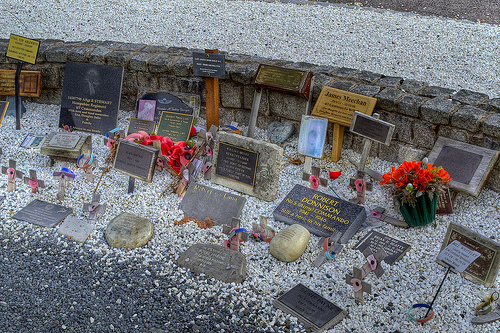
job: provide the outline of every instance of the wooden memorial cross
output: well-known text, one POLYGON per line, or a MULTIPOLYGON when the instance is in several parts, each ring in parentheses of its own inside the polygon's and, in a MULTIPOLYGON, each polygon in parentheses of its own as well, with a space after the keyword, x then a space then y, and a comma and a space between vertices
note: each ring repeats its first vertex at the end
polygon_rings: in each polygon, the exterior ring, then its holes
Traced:
POLYGON ((362 171, 358 170, 356 179, 352 178, 351 177, 349 187, 355 189, 357 193, 357 197, 351 200, 352 203, 358 204, 358 203, 362 204, 364 203, 365 191, 371 191, 374 185, 370 182, 366 182, 365 179, 365 173, 362 171))
POLYGON ((239 245, 240 241, 248 241, 248 235, 245 229, 240 228, 240 219, 233 217, 231 223, 231 227, 224 225, 223 228, 223 233, 230 235, 230 239, 225 241, 223 245, 227 248, 232 250, 239 251, 239 245))
POLYGON ((88 212, 89 212, 88 221, 89 224, 91 224, 95 225, 97 220, 97 214, 104 214, 106 210, 107 205, 106 203, 102 204, 100 202, 100 194, 94 193, 96 194, 93 194, 92 202, 90 203, 84 203, 83 208, 83 212, 84 214, 88 212))
POLYGON ((359 303, 364 304, 363 296, 363 292, 365 292, 369 294, 371 294, 371 285, 363 281, 362 270, 356 267, 353 267, 353 275, 346 274, 345 279, 346 277, 346 283, 352 285, 354 289, 354 297, 356 302, 359 303))
POLYGON ((37 179, 37 175, 35 170, 29 170, 29 172, 30 176, 28 177, 25 176, 24 179, 24 183, 30 185, 32 190, 32 193, 37 193, 39 187, 44 188, 45 186, 44 181, 42 180, 37 179))
POLYGON ((313 263, 316 267, 320 267, 324 263, 327 258, 327 252, 328 254, 328 259, 333 260, 336 254, 337 254, 342 250, 343 246, 339 241, 342 235, 342 233, 337 230, 329 237, 325 238, 321 238, 318 244, 322 250, 321 250, 319 254, 313 263))
POLYGON ((262 240, 262 241, 267 242, 271 241, 272 239, 275 235, 275 231, 271 228, 268 225, 267 221, 267 217, 261 215, 260 217, 259 215, 259 224, 255 223, 256 222, 252 223, 252 234, 257 240, 257 238, 262 240), (258 237, 255 236, 256 233, 258 237))
POLYGON ((371 216, 378 219, 382 221, 393 225, 399 227, 405 228, 409 228, 409 226, 405 221, 394 218, 384 214, 385 210, 385 208, 381 207, 377 207, 371 212, 371 216))
POLYGON ((66 186, 68 182, 74 180, 75 176, 75 175, 72 171, 68 169, 63 167, 61 171, 55 172, 53 173, 54 179, 59 180, 59 186, 57 195, 57 199, 60 201, 64 200, 66 186))
POLYGON ((7 175, 8 177, 8 187, 7 192, 11 192, 15 191, 16 187, 16 178, 23 179, 24 173, 21 172, 16 169, 16 161, 14 160, 9 159, 9 167, 7 168, 3 166, 2 167, 2 173, 7 175))
POLYGON ((324 187, 326 187, 328 183, 327 184, 327 179, 323 178, 320 177, 320 168, 316 167, 311 167, 311 172, 309 173, 303 172, 302 179, 302 180, 311 182, 310 183, 310 185, 311 189, 318 190, 318 189, 320 185, 324 187))

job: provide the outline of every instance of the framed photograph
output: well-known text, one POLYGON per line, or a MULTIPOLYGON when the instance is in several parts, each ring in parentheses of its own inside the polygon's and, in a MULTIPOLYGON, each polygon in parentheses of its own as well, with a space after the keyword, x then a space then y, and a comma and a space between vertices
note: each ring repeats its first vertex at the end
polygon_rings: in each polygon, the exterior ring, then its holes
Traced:
POLYGON ((303 115, 300 128, 298 150, 299 154, 300 154, 316 158, 323 158, 323 151, 325 143, 326 135, 327 131, 328 119, 320 117, 309 116, 303 115))
POLYGON ((156 106, 156 100, 139 100, 137 118, 140 119, 145 120, 154 121, 156 106))

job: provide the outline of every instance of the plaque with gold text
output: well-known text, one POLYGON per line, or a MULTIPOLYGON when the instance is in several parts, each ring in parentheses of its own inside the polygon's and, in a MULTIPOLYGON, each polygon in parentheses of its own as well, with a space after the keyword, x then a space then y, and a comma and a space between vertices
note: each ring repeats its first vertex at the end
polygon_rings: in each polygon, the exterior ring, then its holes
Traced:
POLYGON ((311 115, 328 118, 333 123, 348 127, 351 125, 355 111, 357 111, 364 114, 371 115, 378 99, 358 94, 352 93, 346 91, 324 86, 316 103, 311 115))
POLYGON ((26 63, 35 64, 39 48, 40 42, 35 40, 12 34, 11 33, 10 37, 7 51, 6 56, 26 63))
POLYGON ((261 88, 275 90, 302 96, 307 99, 309 98, 311 80, 313 75, 311 72, 275 66, 260 64, 258 69, 253 79, 253 83, 256 87, 261 88))
POLYGON ((194 116, 192 115, 170 112, 163 111, 161 115, 160 121, 158 125, 157 134, 158 135, 170 138, 173 142, 184 141, 188 140, 194 120, 194 116))
MULTIPOLYGON (((41 84, 42 80, 41 71, 21 71, 20 76, 20 97, 40 97, 41 93, 41 84)), ((4 70, 0 69, 0 95, 15 96, 15 70, 4 70)))
POLYGON ((156 126, 156 122, 154 121, 135 118, 130 118, 129 120, 129 124, 127 132, 127 136, 128 135, 132 133, 138 133, 138 131, 143 131, 149 134, 152 134, 155 130, 156 126))

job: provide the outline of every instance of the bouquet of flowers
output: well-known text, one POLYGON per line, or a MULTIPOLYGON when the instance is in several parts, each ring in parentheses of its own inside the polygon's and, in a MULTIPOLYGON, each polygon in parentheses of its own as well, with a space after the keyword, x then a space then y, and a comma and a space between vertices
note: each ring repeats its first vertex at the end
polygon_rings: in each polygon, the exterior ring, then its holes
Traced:
POLYGON ((379 181, 381 185, 391 185, 391 194, 396 198, 400 199, 403 204, 408 204, 414 207, 417 202, 417 198, 421 196, 425 193, 429 194, 429 198, 433 198, 435 194, 439 195, 443 193, 444 189, 448 187, 450 181, 452 180, 448 173, 441 166, 435 167, 430 163, 426 163, 427 159, 424 159, 424 162, 408 161, 404 161, 401 166, 397 168, 393 167, 391 171, 383 175, 383 180, 379 181))

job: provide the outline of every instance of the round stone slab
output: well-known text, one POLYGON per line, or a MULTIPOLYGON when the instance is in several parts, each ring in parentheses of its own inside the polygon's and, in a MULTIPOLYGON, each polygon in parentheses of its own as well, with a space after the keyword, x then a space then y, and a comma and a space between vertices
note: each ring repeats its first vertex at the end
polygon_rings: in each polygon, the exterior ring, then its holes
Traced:
POLYGON ((299 258, 305 250, 310 238, 310 233, 306 228, 298 224, 293 224, 278 233, 270 242, 270 253, 276 258, 284 262, 292 262, 299 258))
POLYGON ((123 248, 132 249, 143 246, 151 239, 154 230, 153 225, 150 221, 145 218, 128 213, 122 213, 110 221, 105 232, 105 238, 109 246, 117 248, 123 248))
POLYGON ((274 121, 268 125, 268 137, 270 142, 276 144, 280 144, 290 137, 293 133, 294 129, 293 123, 286 121, 284 122, 274 121))

